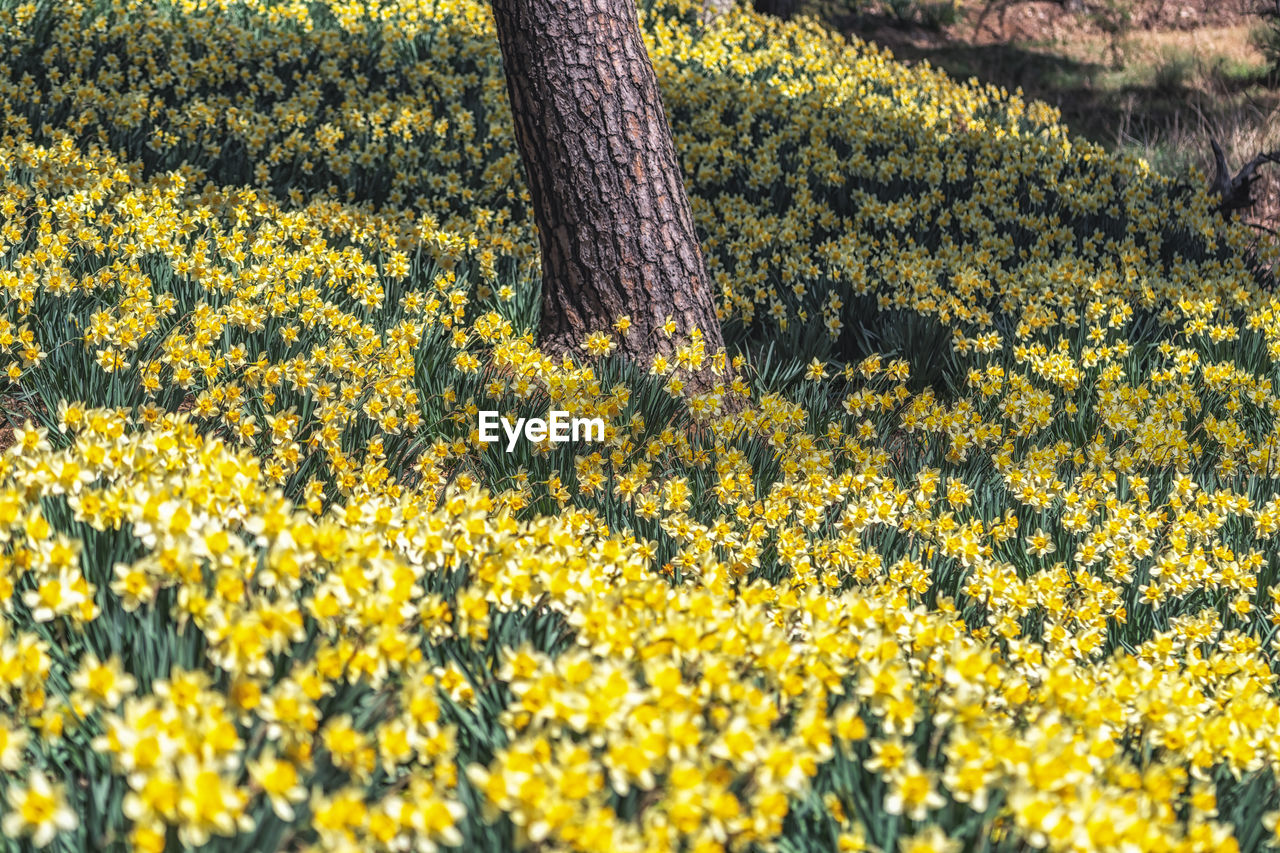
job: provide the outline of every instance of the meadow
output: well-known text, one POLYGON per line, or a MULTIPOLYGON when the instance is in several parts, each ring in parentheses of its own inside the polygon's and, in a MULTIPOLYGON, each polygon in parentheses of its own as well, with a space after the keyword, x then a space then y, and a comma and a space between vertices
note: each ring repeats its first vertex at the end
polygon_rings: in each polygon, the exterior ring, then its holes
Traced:
POLYGON ((488 5, 470 0, 0 0, 0 368, 11 435, 0 458, 0 821, 4 850, 665 851, 1260 851, 1280 843, 1280 556, 1280 300, 1273 295, 1276 248, 1216 214, 1202 174, 1173 179, 1069 134, 1052 108, 834 38, 806 19, 784 25, 743 11, 707 23, 684 0, 642 0, 639 8, 720 304, 727 354, 692 341, 653 366, 622 362, 603 329, 575 361, 538 351, 538 255, 488 5), (502 445, 479 440, 478 411, 530 419, 557 410, 606 421, 604 442, 502 445), (687 394, 682 379, 710 362, 725 380, 714 394, 687 394))

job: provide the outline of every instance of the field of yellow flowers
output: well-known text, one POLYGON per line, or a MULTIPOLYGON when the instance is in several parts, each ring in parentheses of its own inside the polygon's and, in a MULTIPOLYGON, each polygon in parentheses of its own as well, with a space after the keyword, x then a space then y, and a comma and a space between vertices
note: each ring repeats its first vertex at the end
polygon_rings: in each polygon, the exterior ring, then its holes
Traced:
POLYGON ((720 355, 691 340, 671 362, 635 367, 616 358, 604 329, 576 364, 537 351, 537 249, 487 6, 475 0, 0 0, 0 354, 5 414, 16 426, 0 458, 0 823, 4 850, 667 851, 1258 851, 1280 842, 1280 548, 1280 302, 1269 293, 1276 253, 1212 214, 1201 175, 1178 183, 1069 136, 1050 108, 832 39, 810 23, 780 24, 743 12, 703 24, 696 3, 643 0, 639 11, 679 147, 731 351, 720 355), (504 447, 478 440, 477 411, 539 417, 556 408, 608 421, 604 443, 504 447), (710 358, 725 379, 721 394, 685 395, 680 378, 710 358))

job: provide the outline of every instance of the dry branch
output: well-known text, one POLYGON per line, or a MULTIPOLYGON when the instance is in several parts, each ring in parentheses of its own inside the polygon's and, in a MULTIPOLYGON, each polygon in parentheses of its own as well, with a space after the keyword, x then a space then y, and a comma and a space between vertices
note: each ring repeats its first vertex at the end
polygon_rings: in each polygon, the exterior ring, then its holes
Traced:
POLYGON ((1256 201, 1252 194, 1252 187, 1259 177, 1257 173, 1258 168, 1267 162, 1280 163, 1280 151, 1265 152, 1257 155, 1232 177, 1225 156, 1217 140, 1211 137, 1210 141, 1214 154, 1216 170, 1211 189, 1220 199, 1217 209, 1220 213, 1227 215, 1234 211, 1252 207, 1256 201))

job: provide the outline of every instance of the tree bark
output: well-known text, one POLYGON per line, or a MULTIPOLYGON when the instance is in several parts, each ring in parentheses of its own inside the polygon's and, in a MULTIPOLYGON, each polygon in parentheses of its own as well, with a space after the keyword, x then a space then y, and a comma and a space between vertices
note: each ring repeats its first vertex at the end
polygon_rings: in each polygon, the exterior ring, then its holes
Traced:
POLYGON ((776 16, 785 19, 790 18, 799 8, 800 0, 755 0, 754 5, 755 11, 776 16))
MULTIPOLYGON (((492 0, 518 145, 527 176, 540 242, 543 290, 540 334, 543 347, 552 352, 583 352, 581 344, 592 331, 608 331, 619 316, 629 316, 631 325, 619 349, 647 368, 656 354, 670 354, 696 328, 702 330, 707 357, 723 347, 713 288, 703 260, 670 129, 639 28, 634 0, 492 0), (670 339, 661 330, 669 317, 676 323, 670 339)), ((710 385, 705 373, 689 387, 697 391, 710 385)))

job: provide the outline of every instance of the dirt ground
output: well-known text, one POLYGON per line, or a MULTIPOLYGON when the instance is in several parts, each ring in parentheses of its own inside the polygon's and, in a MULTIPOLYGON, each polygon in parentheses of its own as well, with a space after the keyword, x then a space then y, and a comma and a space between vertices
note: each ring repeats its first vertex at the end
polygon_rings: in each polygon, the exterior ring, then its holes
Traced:
MULTIPOLYGON (((1232 172, 1262 151, 1280 151, 1280 82, 1262 45, 1269 27, 1280 31, 1280 0, 1084 0, 1079 12, 1056 0, 959 0, 954 21, 940 25, 919 10, 940 9, 945 3, 917 0, 914 21, 904 22, 886 3, 854 13, 837 3, 818 6, 830 22, 845 32, 886 46, 904 63, 928 62, 962 79, 976 77, 1057 106, 1071 129, 1111 149, 1134 148, 1163 172, 1184 174, 1193 164, 1211 177, 1215 169, 1209 139, 1219 139, 1232 172)), ((1266 165, 1256 189, 1258 204, 1244 215, 1263 229, 1280 232, 1280 165, 1266 165)))
MULTIPOLYGON (((1084 3, 1084 13, 1069 11, 1064 3, 1042 1, 995 0, 988 3, 972 4, 960 26, 961 30, 968 27, 979 36, 985 34, 994 41, 1001 42, 1019 39, 1076 38, 1084 32, 1105 36, 1104 28, 1095 24, 1089 13, 1096 10, 1104 13, 1109 10, 1106 3, 1084 3)), ((1263 4, 1255 0, 1139 0, 1136 2, 1119 2, 1113 5, 1129 15, 1129 25, 1140 31, 1159 33, 1175 31, 1194 32, 1198 30, 1228 28, 1254 20, 1263 9, 1263 4)))
POLYGON ((908 25, 883 10, 843 15, 837 22, 849 31, 885 44, 919 50, 964 46, 973 47, 1022 43, 1095 53, 1095 61, 1104 62, 1111 40, 1128 37, 1155 49, 1167 45, 1207 49, 1211 54, 1263 63, 1263 53, 1249 41, 1250 31, 1265 24, 1265 16, 1279 11, 1272 0, 1092 0, 1083 4, 1083 11, 1072 11, 1059 0, 966 0, 957 3, 958 21, 938 28, 908 25))

